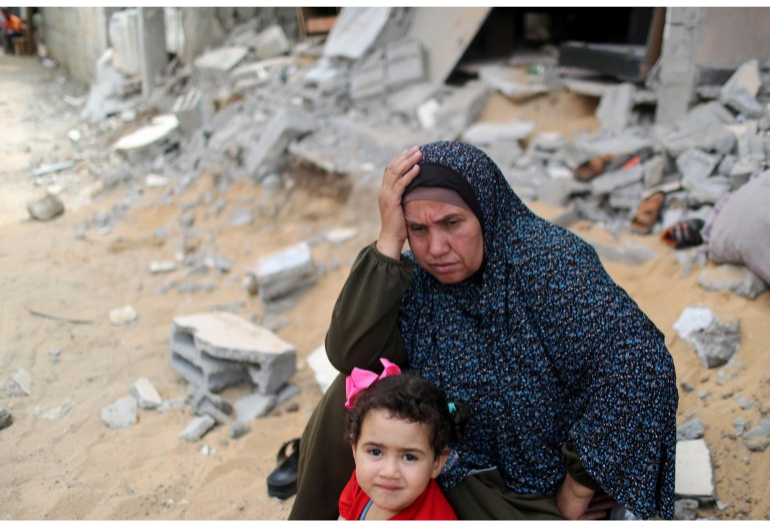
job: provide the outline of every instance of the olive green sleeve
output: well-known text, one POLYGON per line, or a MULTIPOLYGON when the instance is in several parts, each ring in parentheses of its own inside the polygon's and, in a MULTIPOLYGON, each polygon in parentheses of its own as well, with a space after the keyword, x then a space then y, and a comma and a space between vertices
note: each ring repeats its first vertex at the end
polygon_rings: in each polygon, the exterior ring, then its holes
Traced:
POLYGON ((325 343, 328 357, 333 366, 346 375, 355 367, 381 371, 379 358, 384 357, 401 366, 406 364, 406 356, 403 338, 397 326, 397 319, 402 298, 412 278, 413 263, 402 256, 400 260, 393 259, 379 252, 373 243, 360 251, 335 305, 325 343))
POLYGON ((586 471, 574 447, 568 441, 562 445, 561 450, 568 472, 576 482, 595 491, 600 491, 601 487, 599 485, 586 471))

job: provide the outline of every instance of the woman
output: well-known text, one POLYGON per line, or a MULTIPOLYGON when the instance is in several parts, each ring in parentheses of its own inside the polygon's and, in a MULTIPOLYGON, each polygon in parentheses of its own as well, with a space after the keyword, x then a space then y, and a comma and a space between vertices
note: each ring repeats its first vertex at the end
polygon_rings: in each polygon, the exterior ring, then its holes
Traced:
POLYGON ((599 518, 610 503, 604 493, 640 517, 673 517, 676 391, 673 363, 660 332, 605 272, 594 250, 577 237, 534 215, 516 196, 495 164, 477 148, 459 143, 441 142, 413 148, 394 159, 386 169, 379 195, 381 230, 377 242, 361 251, 335 307, 325 345, 332 364, 342 372, 319 404, 301 440, 299 489, 291 519, 336 518, 337 497, 354 466, 342 440, 344 417, 344 376, 355 367, 375 369, 381 356, 408 368, 442 389, 448 399, 464 402, 471 410, 465 439, 453 450, 438 480, 459 519, 514 519, 599 518), (411 252, 401 256, 402 245, 408 238, 411 252))

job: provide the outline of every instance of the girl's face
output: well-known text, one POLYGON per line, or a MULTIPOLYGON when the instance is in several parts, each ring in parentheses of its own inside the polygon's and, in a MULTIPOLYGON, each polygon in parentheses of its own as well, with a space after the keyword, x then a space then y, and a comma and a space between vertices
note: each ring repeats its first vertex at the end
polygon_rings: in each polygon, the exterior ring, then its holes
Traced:
POLYGON ((439 475, 445 463, 448 451, 436 457, 429 441, 428 432, 425 425, 391 417, 387 410, 375 409, 368 413, 363 422, 358 442, 352 449, 356 465, 356 478, 361 488, 374 501, 366 519, 387 519, 402 511, 412 504, 424 490, 431 479, 439 475))

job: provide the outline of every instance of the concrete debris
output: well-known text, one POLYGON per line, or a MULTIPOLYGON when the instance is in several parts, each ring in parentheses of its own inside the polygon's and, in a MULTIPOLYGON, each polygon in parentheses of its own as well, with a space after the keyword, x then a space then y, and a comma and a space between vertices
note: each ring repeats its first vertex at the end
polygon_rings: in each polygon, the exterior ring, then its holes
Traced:
POLYGON ((754 427, 743 435, 744 442, 748 449, 755 452, 764 452, 770 444, 770 419, 763 419, 754 427))
POLYGON ((677 441, 688 440, 696 440, 702 438, 705 432, 705 424, 700 418, 693 417, 686 421, 684 424, 677 428, 677 441))
POLYGON ((631 125, 636 88, 631 83, 623 83, 606 90, 602 96, 596 112, 602 130, 606 130, 614 132, 621 132, 631 125))
POLYGON ((162 399, 153 385, 147 378, 138 378, 131 388, 131 394, 136 400, 141 409, 154 409, 159 407, 162 403, 162 399))
POLYGON ((177 263, 172 260, 167 261, 154 261, 150 263, 149 270, 151 274, 162 274, 172 272, 177 269, 177 263))
POLYGON ((33 176, 37 177, 49 174, 63 171, 68 170, 76 166, 76 161, 65 161, 56 163, 43 165, 31 171, 33 176))
POLYGON ((749 117, 761 117, 763 113, 763 109, 756 99, 756 96, 761 86, 761 81, 758 61, 755 59, 751 59, 739 67, 733 75, 721 89, 719 97, 720 102, 749 117))
POLYGON ((634 183, 641 182, 644 175, 642 166, 638 164, 627 169, 605 174, 596 178, 591 182, 592 192, 596 195, 601 195, 608 194, 620 188, 634 183))
POLYGON ((39 419, 44 419, 52 421, 58 420, 69 414, 76 404, 70 399, 66 399, 64 403, 50 408, 47 406, 39 406, 35 407, 35 416, 39 419))
POLYGON ((179 122, 179 126, 185 134, 191 135, 207 123, 213 115, 214 110, 208 98, 200 90, 192 89, 184 94, 179 96, 176 100, 173 107, 173 112, 179 122))
POLYGON ((698 149, 690 149, 676 157, 676 164, 679 171, 683 177, 682 183, 687 189, 690 182, 701 182, 711 176, 721 159, 719 156, 715 156, 709 155, 698 149))
POLYGON ((690 307, 685 309, 673 326, 683 340, 684 339, 693 348, 703 364, 708 368, 714 368, 726 364, 735 354, 740 346, 740 326, 739 321, 732 323, 723 323, 719 322, 709 308, 702 307, 690 307))
POLYGON ((734 438, 738 438, 742 436, 748 427, 748 422, 744 419, 739 417, 734 420, 735 429, 734 438))
POLYGON ((679 384, 686 393, 692 392, 695 388, 691 383, 685 380, 684 380, 679 384))
POLYGON ((442 102, 435 116, 435 124, 433 128, 441 131, 442 138, 447 139, 458 138, 471 124, 475 122, 483 110, 488 98, 491 94, 488 88, 482 83, 478 81, 472 81, 467 83, 461 88, 454 90, 450 96, 442 102))
POLYGON ((323 345, 314 350, 307 359, 307 363, 314 372, 316 380, 322 392, 325 392, 339 373, 336 369, 330 362, 326 353, 325 346, 323 345))
POLYGON ((287 53, 290 49, 290 43, 285 33, 281 27, 277 25, 273 25, 258 33, 252 43, 257 58, 261 60, 275 57, 287 53))
POLYGON ((26 370, 19 368, 8 380, 5 387, 5 392, 8 397, 24 397, 32 395, 31 388, 32 382, 30 374, 26 370))
POLYGON ((722 124, 716 123, 712 123, 701 127, 686 128, 672 133, 666 136, 662 139, 662 143, 669 154, 675 157, 684 152, 691 149, 698 149, 708 152, 710 151, 722 154, 727 154, 731 152, 736 144, 736 137, 722 124))
POLYGON ((406 40, 401 42, 390 43, 370 55, 351 71, 350 80, 350 96, 355 102, 391 94, 409 85, 420 83, 426 79, 424 52, 419 42, 412 40, 406 40))
POLYGON ((394 8, 388 7, 347 7, 340 12, 335 23, 326 40, 323 53, 327 57, 343 57, 353 60, 361 58, 369 51, 385 28, 394 8))
POLYGON ((207 92, 215 88, 227 80, 230 71, 242 61, 247 55, 249 51, 248 48, 240 46, 234 46, 230 47, 223 47, 213 50, 198 57, 194 61, 194 67, 200 77, 201 83, 201 87, 207 92))
POLYGON ((524 122, 517 120, 512 120, 505 123, 476 123, 465 130, 462 134, 462 140, 466 142, 481 146, 487 145, 499 142, 505 142, 514 143, 527 137, 531 134, 535 127, 535 122, 524 122))
POLYGON ((246 161, 246 169, 249 174, 257 178, 278 170, 285 162, 285 153, 291 141, 301 137, 314 129, 315 124, 308 116, 285 107, 279 111, 267 126, 264 133, 255 147, 249 154, 246 161))
POLYGON ((678 441, 676 447, 675 492, 677 497, 694 499, 701 503, 710 503, 716 499, 712 463, 708 447, 703 439, 695 440, 678 441))
POLYGON ((6 429, 12 425, 13 419, 11 413, 4 408, 0 408, 0 430, 6 429))
POLYGON ((656 252, 645 245, 626 242, 617 247, 589 241, 596 251, 599 256, 602 260, 617 262, 633 266, 640 266, 651 260, 655 259, 659 256, 656 252))
POLYGON ((263 257, 259 261, 256 269, 247 270, 247 273, 253 274, 256 278, 259 290, 259 295, 263 302, 267 302, 277 299, 316 282, 316 272, 310 248, 306 241, 277 253, 263 257))
POLYGON ((753 299, 767 290, 768 286, 764 281, 745 266, 725 264, 701 272, 698 282, 706 291, 731 291, 737 294, 748 298, 753 299))
POLYGON ((191 422, 186 427, 179 436, 179 438, 187 442, 196 442, 203 438, 216 424, 215 419, 208 415, 204 415, 196 418, 191 422))
POLYGON ((699 506, 698 500, 688 499, 676 500, 674 506, 674 520, 696 520, 699 506))
POLYGON ((108 427, 115 429, 121 429, 129 427, 135 423, 137 419, 137 400, 132 396, 126 396, 101 409, 101 418, 108 427))
POLYGON ((358 231, 354 228, 335 228, 326 233, 325 237, 328 242, 334 246, 338 246, 355 237, 358 231))
POLYGON ((746 410, 759 407, 757 403, 741 395, 735 395, 733 398, 739 405, 742 410, 746 410))
POLYGON ((151 159, 163 154, 179 141, 174 133, 179 126, 179 122, 175 114, 166 114, 154 117, 149 125, 141 128, 123 137, 113 145, 113 149, 126 157, 130 163, 137 163, 145 159, 151 159))
POLYGON ((228 216, 228 221, 232 227, 240 227, 248 225, 253 222, 253 217, 250 211, 245 209, 236 209, 228 216))
POLYGON ((286 384, 277 394, 275 403, 276 407, 281 405, 289 401, 300 394, 300 389, 296 385, 290 384, 286 384))
POLYGON ((169 179, 163 176, 154 174, 148 174, 145 179, 145 185, 149 188, 161 188, 167 186, 169 183, 169 179))
POLYGON ((252 420, 266 416, 275 406, 276 398, 274 395, 268 395, 257 393, 237 400, 234 405, 238 422, 248 422, 252 420))
POLYGON ((249 424, 241 421, 237 421, 232 424, 230 431, 230 437, 234 439, 238 439, 247 434, 252 430, 249 424))
POLYGON ((514 69, 502 66, 486 66, 479 69, 478 75, 481 82, 491 89, 495 90, 514 100, 523 100, 551 91, 546 84, 538 82, 530 82, 522 83, 517 80, 518 71, 514 69))
POLYGON ((32 200, 27 203, 27 209, 31 219, 41 221, 48 221, 61 215, 64 213, 65 209, 63 202, 57 197, 47 193, 44 197, 37 200, 32 200))
POLYGON ((215 312, 174 318, 172 326, 171 349, 171 368, 195 385, 213 392, 219 392, 225 387, 251 380, 262 391, 275 391, 286 383, 296 372, 296 350, 292 345, 281 339, 265 328, 254 325, 233 314, 225 312, 215 312))
POLYGON ((191 401, 191 409, 193 413, 199 416, 208 415, 215 419, 216 423, 220 425, 231 422, 230 416, 233 412, 233 407, 228 401, 203 389, 199 389, 194 395, 191 401))
POLYGON ((118 326, 127 324, 134 321, 138 318, 138 314, 134 308, 130 305, 125 305, 109 311, 109 319, 111 324, 118 326))

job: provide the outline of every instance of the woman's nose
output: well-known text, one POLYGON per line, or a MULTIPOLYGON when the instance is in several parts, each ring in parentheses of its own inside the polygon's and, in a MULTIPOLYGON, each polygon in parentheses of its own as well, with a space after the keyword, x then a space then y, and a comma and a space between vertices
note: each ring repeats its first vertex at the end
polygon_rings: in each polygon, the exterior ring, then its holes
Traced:
POLYGON ((430 233, 428 244, 428 248, 429 252, 432 256, 440 256, 445 254, 448 246, 446 242, 446 236, 440 232, 430 233))

